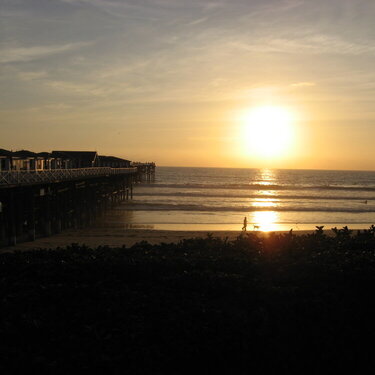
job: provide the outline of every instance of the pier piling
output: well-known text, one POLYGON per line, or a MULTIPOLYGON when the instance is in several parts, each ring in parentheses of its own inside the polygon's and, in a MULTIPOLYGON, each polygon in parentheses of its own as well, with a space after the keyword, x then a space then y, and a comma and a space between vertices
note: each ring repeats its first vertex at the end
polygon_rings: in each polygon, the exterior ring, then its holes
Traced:
MULTIPOLYGON (((30 176, 22 175, 23 180, 16 183, 19 176, 10 172, 0 172, 0 211, 0 247, 4 246, 15 245, 19 242, 26 241, 31 241, 41 237, 51 236, 69 228, 80 228, 91 224, 109 208, 133 198, 133 183, 140 180, 140 175, 145 169, 131 168, 93 168, 77 174, 77 170, 63 170, 59 173, 50 173, 40 174, 29 172, 30 176)), ((146 170, 146 180, 149 172, 146 170)))

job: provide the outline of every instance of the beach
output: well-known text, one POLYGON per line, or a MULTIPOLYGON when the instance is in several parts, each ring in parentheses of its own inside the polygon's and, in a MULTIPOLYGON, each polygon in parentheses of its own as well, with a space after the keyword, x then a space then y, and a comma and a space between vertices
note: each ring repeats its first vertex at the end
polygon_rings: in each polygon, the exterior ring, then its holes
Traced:
MULTIPOLYGON (((40 238, 32 242, 24 242, 13 246, 0 249, 0 252, 19 251, 26 251, 36 249, 54 249, 58 247, 66 247, 74 243, 81 245, 86 245, 93 248, 101 246, 118 247, 124 246, 129 247, 144 240, 152 244, 171 243, 175 243, 185 239, 200 237, 206 237, 208 233, 213 233, 214 237, 227 238, 231 240, 236 238, 243 232, 239 231, 192 231, 137 229, 130 229, 126 230, 102 228, 101 230, 94 227, 90 228, 73 230, 67 230, 59 234, 49 237, 40 238)), ((298 233, 305 233, 305 231, 295 232, 298 233)))
MULTIPOLYGON (((146 229, 125 229, 113 227, 111 228, 95 225, 89 228, 77 229, 70 229, 58 234, 48 237, 39 238, 34 241, 24 242, 20 243, 15 246, 4 247, 0 249, 0 253, 19 251, 26 251, 38 249, 49 249, 64 248, 72 244, 85 245, 92 248, 96 248, 102 246, 117 248, 125 246, 130 247, 137 243, 144 241, 154 245, 166 243, 177 243, 181 240, 195 238, 205 238, 209 234, 215 237, 223 239, 233 240, 242 234, 252 233, 261 236, 268 236, 272 233, 288 233, 288 231, 278 231, 266 232, 250 230, 245 232, 240 230, 170 230, 146 229)), ((293 230, 293 234, 298 235, 313 233, 315 231, 311 229, 309 230, 293 230)), ((333 232, 329 228, 324 232, 328 235, 333 235, 333 232)))
MULTIPOLYGON (((215 237, 232 240, 236 238, 243 233, 257 233, 260 235, 267 235, 271 232, 255 231, 249 224, 247 232, 241 231, 242 223, 234 224, 173 224, 154 224, 129 224, 124 216, 124 210, 113 209, 107 212, 102 218, 98 220, 90 226, 78 229, 67 229, 58 234, 47 237, 38 238, 34 241, 22 242, 14 246, 4 247, 0 249, 0 253, 18 251, 27 251, 37 249, 50 249, 63 248, 73 244, 85 245, 94 248, 101 246, 116 247, 130 247, 139 242, 146 241, 151 244, 176 243, 184 239, 206 237, 209 232, 215 237)), ((314 227, 311 227, 307 230, 293 230, 293 233, 300 234, 312 233, 314 227)), ((291 229, 286 226, 284 230, 274 231, 277 233, 287 232, 291 229)))

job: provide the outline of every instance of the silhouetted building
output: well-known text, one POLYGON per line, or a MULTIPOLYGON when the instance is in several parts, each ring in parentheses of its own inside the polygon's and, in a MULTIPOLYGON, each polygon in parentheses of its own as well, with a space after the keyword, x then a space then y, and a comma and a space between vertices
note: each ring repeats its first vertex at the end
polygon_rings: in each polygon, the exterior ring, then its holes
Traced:
POLYGON ((36 171, 60 169, 74 169, 99 167, 122 168, 127 168, 131 167, 131 161, 113 156, 99 156, 96 151, 61 151, 43 152, 35 153, 27 150, 11 151, 3 149, 0 149, 0 172, 9 171, 36 171))
POLYGON ((44 158, 35 153, 27 150, 19 150, 21 151, 12 152, 11 159, 12 170, 21 171, 27 171, 44 170, 44 158))
POLYGON ((130 168, 131 161, 124 159, 116 157, 110 156, 106 156, 100 155, 99 158, 99 163, 100 167, 122 168, 130 168))
POLYGON ((12 156, 12 152, 4 149, 0 149, 0 171, 7 171, 11 169, 12 156))
POLYGON ((90 168, 99 166, 99 161, 98 156, 96 151, 52 151, 52 157, 56 158, 61 160, 62 166, 61 168, 68 168, 72 169, 81 168, 90 168))

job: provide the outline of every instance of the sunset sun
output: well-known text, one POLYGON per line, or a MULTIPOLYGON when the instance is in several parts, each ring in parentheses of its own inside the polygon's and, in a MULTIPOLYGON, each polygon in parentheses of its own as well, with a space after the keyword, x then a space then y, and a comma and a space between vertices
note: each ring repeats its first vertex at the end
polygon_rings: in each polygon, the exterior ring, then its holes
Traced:
POLYGON ((271 158, 285 156, 288 152, 294 138, 293 123, 293 117, 291 112, 285 108, 273 106, 265 106, 252 109, 243 116, 243 123, 244 129, 243 139, 247 154, 261 158, 271 158))

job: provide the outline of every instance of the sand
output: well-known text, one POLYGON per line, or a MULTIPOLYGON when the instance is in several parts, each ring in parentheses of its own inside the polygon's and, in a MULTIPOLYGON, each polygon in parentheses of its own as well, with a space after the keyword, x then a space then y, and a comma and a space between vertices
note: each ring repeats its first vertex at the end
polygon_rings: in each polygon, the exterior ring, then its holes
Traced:
MULTIPOLYGON (((32 242, 23 242, 11 247, 0 248, 0 252, 25 251, 36 249, 54 249, 58 247, 65 247, 75 243, 80 245, 84 244, 93 248, 100 246, 119 247, 126 245, 128 248, 138 242, 145 241, 154 244, 177 242, 181 240, 196 237, 206 237, 207 233, 211 233, 216 237, 227 238, 231 240, 237 238, 241 233, 242 223, 230 225, 202 225, 196 224, 192 225, 184 224, 166 225, 128 224, 124 219, 123 213, 119 210, 112 210, 91 226, 81 229, 71 229, 65 230, 61 233, 48 237, 39 238, 32 242)), ((298 229, 293 229, 293 233, 299 235, 308 233, 312 233, 315 228, 315 225, 304 226, 300 225, 298 229)), ((277 233, 289 231, 290 227, 287 225, 278 225, 275 231, 277 233)), ((357 229, 368 228, 368 225, 357 224, 348 226, 352 229, 357 229)), ((256 231, 250 226, 248 233, 257 233, 260 235, 268 235, 269 232, 256 231)), ((329 229, 336 225, 325 225, 325 233, 333 236, 333 232, 329 229)), ((339 228, 343 226, 338 224, 339 228)))
MULTIPOLYGON (((79 229, 76 230, 70 229, 58 234, 49 237, 39 238, 32 242, 26 242, 20 243, 15 246, 1 248, 0 252, 19 251, 24 251, 36 249, 54 249, 58 247, 66 247, 73 243, 82 244, 92 247, 96 247, 106 245, 112 247, 131 246, 140 241, 145 241, 154 244, 177 242, 181 240, 196 237, 206 237, 208 233, 212 233, 216 237, 234 239, 240 235, 242 231, 188 231, 139 229, 106 228, 96 227, 91 228, 79 229)), ((304 234, 312 231, 296 231, 295 234, 304 234)), ((255 232, 266 236, 268 232, 255 232)))

